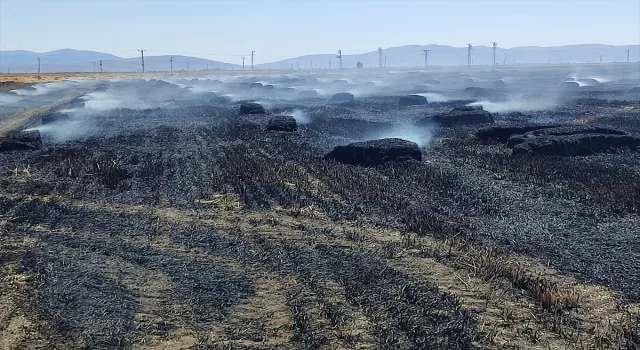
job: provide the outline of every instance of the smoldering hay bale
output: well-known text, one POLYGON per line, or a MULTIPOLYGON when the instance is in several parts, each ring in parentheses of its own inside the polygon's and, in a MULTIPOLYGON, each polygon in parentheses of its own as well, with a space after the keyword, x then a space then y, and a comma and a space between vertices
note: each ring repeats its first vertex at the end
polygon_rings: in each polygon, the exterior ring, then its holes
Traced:
POLYGON ((346 102, 350 102, 354 101, 355 97, 354 95, 350 93, 345 92, 343 93, 338 93, 332 96, 331 100, 329 101, 333 102, 337 102, 339 103, 346 102))
POLYGON ((265 114, 266 112, 263 106, 257 103, 245 103, 240 106, 239 115, 258 114, 265 114))
MULTIPOLYGON (((430 121, 431 121, 444 126, 480 124, 490 124, 494 123, 494 118, 492 113, 483 110, 481 106, 473 107, 469 106, 455 108, 447 114, 442 114, 434 116, 430 121)), ((428 122, 424 118, 422 122, 428 122)))
POLYGON ((297 123, 294 117, 290 116, 276 116, 269 120, 266 130, 269 131, 275 131, 292 132, 297 130, 297 123))
POLYGON ((318 92, 315 90, 304 90, 306 91, 301 91, 299 94, 299 98, 304 99, 310 99, 317 98, 318 96, 318 92))
POLYGON ((637 150, 640 145, 640 137, 628 135, 602 134, 574 134, 576 135, 552 136, 544 136, 529 138, 513 147, 513 155, 536 155, 534 154, 563 156, 567 157, 574 156, 586 156, 598 153, 604 153, 619 149, 628 149, 637 150))
POLYGON ((428 104, 427 98, 423 96, 417 95, 407 95, 409 96, 404 96, 399 99, 398 105, 401 106, 409 106, 420 105, 424 105, 428 104))
POLYGON ((422 155, 420 149, 416 143, 398 138, 381 139, 354 143, 344 146, 338 146, 324 157, 330 159, 347 164, 363 166, 374 166, 390 162, 397 162, 413 160, 422 161, 422 155))
POLYGON ((524 124, 522 125, 509 125, 491 126, 479 129, 476 133, 476 137, 484 141, 495 140, 501 142, 506 142, 511 136, 516 135, 524 134, 530 131, 559 127, 564 125, 550 124, 524 124))
POLYGON ((28 151, 37 150, 42 148, 42 140, 39 131, 34 130, 32 131, 24 131, 10 132, 6 137, 0 144, 0 153, 6 152, 19 151, 28 151))

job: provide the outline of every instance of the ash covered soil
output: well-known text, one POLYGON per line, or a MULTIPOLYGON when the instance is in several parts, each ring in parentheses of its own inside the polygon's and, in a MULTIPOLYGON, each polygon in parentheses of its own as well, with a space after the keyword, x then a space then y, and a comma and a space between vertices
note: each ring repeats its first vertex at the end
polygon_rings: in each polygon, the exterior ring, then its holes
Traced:
MULTIPOLYGON (((491 125, 474 122, 439 125, 437 121, 457 107, 474 106, 471 113, 492 114, 494 125, 547 124, 611 127, 634 136, 640 136, 640 95, 631 93, 626 68, 614 66, 573 73, 568 67, 489 70, 380 71, 341 73, 297 73, 274 75, 152 79, 72 83, 73 91, 92 90, 57 109, 58 118, 30 120, 29 129, 39 131, 45 143, 40 150, 0 153, 0 344, 7 348, 294 349, 355 348, 359 349, 584 348, 637 349, 639 340, 638 305, 640 298, 640 154, 637 149, 622 148, 580 157, 535 154, 515 156, 504 143, 477 139, 476 131, 491 125), (423 158, 368 167, 345 164, 324 157, 337 146, 384 138, 399 138, 417 143, 423 158), (290 115, 298 121, 295 131, 265 131, 272 117, 290 115), (239 115, 241 103, 259 102, 267 113, 239 115), (407 105, 399 100, 410 94, 425 96, 428 104, 407 105), (330 101, 338 93, 352 93, 354 101, 330 101), (564 81, 575 81, 579 87, 566 91, 564 81)), ((69 87, 61 84, 3 93, 0 105, 3 120, 20 107, 54 99, 69 87)))

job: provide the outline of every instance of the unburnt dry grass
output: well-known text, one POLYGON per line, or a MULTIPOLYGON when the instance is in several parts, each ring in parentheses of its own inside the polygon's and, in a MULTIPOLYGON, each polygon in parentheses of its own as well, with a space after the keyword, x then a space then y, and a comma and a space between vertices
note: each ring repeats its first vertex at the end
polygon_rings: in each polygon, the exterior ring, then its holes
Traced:
MULTIPOLYGON (((4 165, 2 176, 2 266, 14 266, 1 277, 24 276, 25 309, 42 334, 58 334, 52 344, 94 348, 431 348, 435 349, 500 348, 637 348, 637 260, 637 247, 632 238, 637 223, 636 194, 623 191, 623 183, 638 174, 632 153, 581 159, 521 159, 508 157, 498 145, 482 145, 469 136, 473 130, 438 131, 433 145, 424 151, 425 161, 364 169, 323 160, 321 154, 340 140, 364 138, 388 127, 376 112, 402 116, 401 111, 386 100, 370 102, 371 117, 363 117, 358 104, 310 109, 309 115, 320 119, 293 134, 262 132, 268 117, 239 118, 224 107, 195 107, 154 111, 128 111, 126 120, 116 113, 106 113, 98 122, 111 127, 92 139, 58 144, 36 152, 0 155, 4 165), (10 249, 9 242, 30 241, 23 249, 10 249), (343 119, 331 127, 330 117, 335 112, 343 119)), ((32 338, 3 337, 9 347, 34 344, 32 338)), ((16 319, 10 315, 0 328, 5 333, 16 319)), ((5 299, 17 295, 16 290, 6 292, 5 299)))

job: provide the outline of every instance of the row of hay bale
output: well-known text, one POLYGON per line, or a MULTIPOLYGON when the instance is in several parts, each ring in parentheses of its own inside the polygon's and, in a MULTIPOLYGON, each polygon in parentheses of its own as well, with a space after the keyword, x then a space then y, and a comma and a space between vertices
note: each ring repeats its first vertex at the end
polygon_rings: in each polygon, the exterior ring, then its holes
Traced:
POLYGON ((592 154, 609 152, 621 149, 637 150, 640 145, 640 137, 634 136, 613 128, 582 125, 570 125, 529 124, 525 125, 505 126, 494 126, 481 129, 477 131, 476 136, 480 139, 486 141, 494 140, 506 144, 507 147, 511 148, 514 155, 545 155, 568 156, 587 156, 592 154))

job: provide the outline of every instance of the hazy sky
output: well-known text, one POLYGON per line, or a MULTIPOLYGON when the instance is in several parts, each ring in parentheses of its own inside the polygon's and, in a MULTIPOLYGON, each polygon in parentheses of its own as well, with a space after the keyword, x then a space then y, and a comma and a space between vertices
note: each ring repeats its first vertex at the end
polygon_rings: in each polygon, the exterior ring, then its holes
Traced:
POLYGON ((0 49, 42 51, 69 48, 101 51, 124 57, 138 56, 137 49, 146 49, 148 55, 182 54, 235 63, 241 63, 241 56, 256 50, 256 63, 315 53, 332 53, 341 48, 347 54, 373 51, 379 46, 384 48, 412 44, 438 44, 462 47, 467 43, 490 46, 491 41, 497 41, 501 47, 537 45, 542 46, 595 43, 623 45, 640 43, 640 0, 504 0, 500 1, 462 0, 401 0, 391 1, 369 0, 101 0, 0 0, 0 49))

